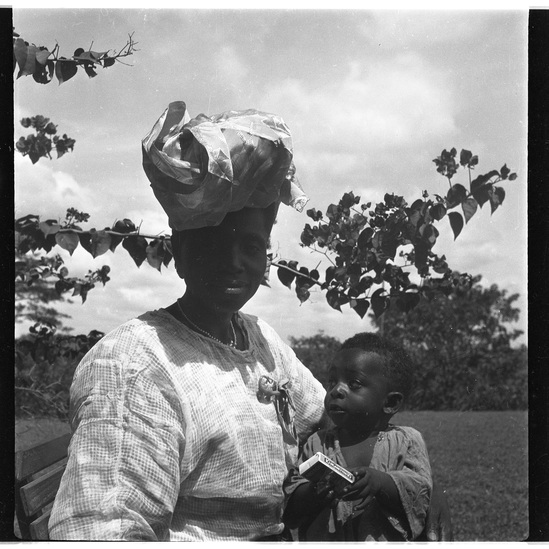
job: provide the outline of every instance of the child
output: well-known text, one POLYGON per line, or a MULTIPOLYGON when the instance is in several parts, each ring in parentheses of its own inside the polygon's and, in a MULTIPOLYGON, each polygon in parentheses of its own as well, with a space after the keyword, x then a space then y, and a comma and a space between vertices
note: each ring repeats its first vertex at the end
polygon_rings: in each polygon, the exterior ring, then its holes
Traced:
POLYGON ((299 475, 296 469, 291 472, 285 483, 287 498, 284 521, 291 530, 299 527, 299 539, 309 541, 352 541, 379 540, 398 541, 415 539, 423 530, 432 487, 431 471, 426 448, 420 433, 413 428, 393 425, 388 422, 400 408, 411 385, 412 367, 409 358, 400 347, 372 333, 360 333, 345 341, 333 359, 329 372, 328 388, 324 403, 326 412, 334 425, 313 434, 305 444, 300 459, 301 463, 320 451, 355 475, 355 481, 343 488, 335 484, 319 483, 315 485, 299 475))

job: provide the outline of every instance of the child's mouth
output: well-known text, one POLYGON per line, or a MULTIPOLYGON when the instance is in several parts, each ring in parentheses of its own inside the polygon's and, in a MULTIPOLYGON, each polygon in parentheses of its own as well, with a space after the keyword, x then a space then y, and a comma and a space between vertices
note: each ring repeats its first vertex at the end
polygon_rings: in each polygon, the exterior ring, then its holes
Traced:
POLYGON ((329 407, 329 413, 333 414, 334 413, 338 414, 341 413, 345 413, 345 410, 339 406, 334 404, 331 404, 329 407))

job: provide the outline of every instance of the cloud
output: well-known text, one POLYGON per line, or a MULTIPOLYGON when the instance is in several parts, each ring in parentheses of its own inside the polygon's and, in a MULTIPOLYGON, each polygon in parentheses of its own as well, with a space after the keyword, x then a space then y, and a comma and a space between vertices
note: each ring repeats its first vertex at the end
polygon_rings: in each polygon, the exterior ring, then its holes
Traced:
POLYGON ((305 81, 287 80, 267 92, 265 102, 278 112, 289 112, 288 118, 300 121, 296 125, 295 140, 301 149, 324 150, 347 154, 351 152, 359 153, 366 149, 381 153, 392 147, 414 147, 415 136, 435 134, 439 136, 455 131, 454 110, 454 99, 449 88, 437 74, 437 70, 424 61, 420 56, 410 53, 394 55, 390 61, 356 61, 349 64, 347 72, 342 79, 325 86, 316 88, 305 81))
POLYGON ((217 72, 218 76, 232 84, 239 86, 245 80, 249 73, 249 68, 242 58, 239 56, 233 47, 229 45, 224 45, 215 56, 215 69, 217 72))
POLYGON ((15 193, 16 207, 16 215, 22 215, 33 213, 56 218, 65 213, 66 209, 70 206, 83 211, 88 211, 88 206, 94 203, 93 193, 85 187, 79 184, 72 175, 62 171, 56 171, 49 166, 44 159, 32 166, 28 158, 16 157, 16 172, 17 176, 15 193))

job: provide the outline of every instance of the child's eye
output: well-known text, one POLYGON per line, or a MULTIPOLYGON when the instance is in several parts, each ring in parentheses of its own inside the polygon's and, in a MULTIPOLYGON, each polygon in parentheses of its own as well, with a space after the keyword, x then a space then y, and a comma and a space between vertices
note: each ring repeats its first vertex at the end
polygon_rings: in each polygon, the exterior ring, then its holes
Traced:
POLYGON ((353 380, 349 383, 349 387, 352 389, 356 389, 355 390, 360 388, 364 385, 358 380, 353 380))

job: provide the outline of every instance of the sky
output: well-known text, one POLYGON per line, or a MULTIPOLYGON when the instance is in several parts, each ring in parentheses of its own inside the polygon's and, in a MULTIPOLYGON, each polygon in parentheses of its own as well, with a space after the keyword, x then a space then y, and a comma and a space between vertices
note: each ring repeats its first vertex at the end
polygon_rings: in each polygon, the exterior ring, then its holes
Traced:
MULTIPOLYGON (((437 225, 441 234, 433 252, 446 256, 451 269, 482 275, 483 285, 496 284, 510 295, 520 293, 521 320, 515 327, 526 333, 519 341, 527 344, 527 11, 523 9, 482 10, 312 9, 295 10, 201 9, 32 9, 14 8, 14 28, 26 41, 52 49, 57 42, 63 55, 69 57, 79 47, 96 51, 119 50, 132 33, 138 48, 134 55, 89 79, 83 71, 59 87, 56 80, 41 86, 28 76, 15 81, 15 139, 28 133, 19 123, 20 118, 42 114, 58 125, 58 132, 76 139, 74 152, 53 160, 42 159, 33 166, 28 158, 15 154, 15 217, 33 213, 44 219, 63 219, 68 206, 91 214, 86 228, 112 226, 117 219, 130 218, 146 234, 169 234, 166 215, 156 201, 142 168, 141 141, 171 101, 184 100, 191 116, 216 114, 225 110, 251 108, 280 114, 292 131, 296 172, 310 200, 307 207, 323 211, 351 190, 365 202, 380 202, 387 191, 404 196, 411 204, 423 192, 445 194, 448 182, 438 174, 432 161, 444 148, 468 149, 479 156, 478 174, 506 165, 518 174, 517 180, 503 183, 506 202, 491 216, 488 204, 476 214, 455 241, 447 219, 437 225)), ((68 323, 77 335, 95 329, 106 332, 147 310, 168 306, 185 290, 172 265, 160 272, 145 263, 138 269, 122 246, 94 259, 79 247, 72 256, 58 248, 72 276, 83 276, 88 270, 110 265, 110 282, 91 291, 83 306, 78 298, 57 308, 73 317, 68 323)), ((342 340, 358 332, 373 329, 346 305, 341 313, 330 308, 321 292, 313 292, 311 299, 301 305, 293 292, 280 283, 273 268, 270 288, 262 287, 243 310, 269 322, 284 339, 325 333, 342 340)), ((271 238, 274 255, 312 268, 329 266, 324 257, 299 246, 299 238, 308 216, 282 206, 271 238)), ((453 181, 468 186, 466 172, 459 170, 453 181)), ((28 326, 16 326, 16 336, 26 331, 28 326)))

